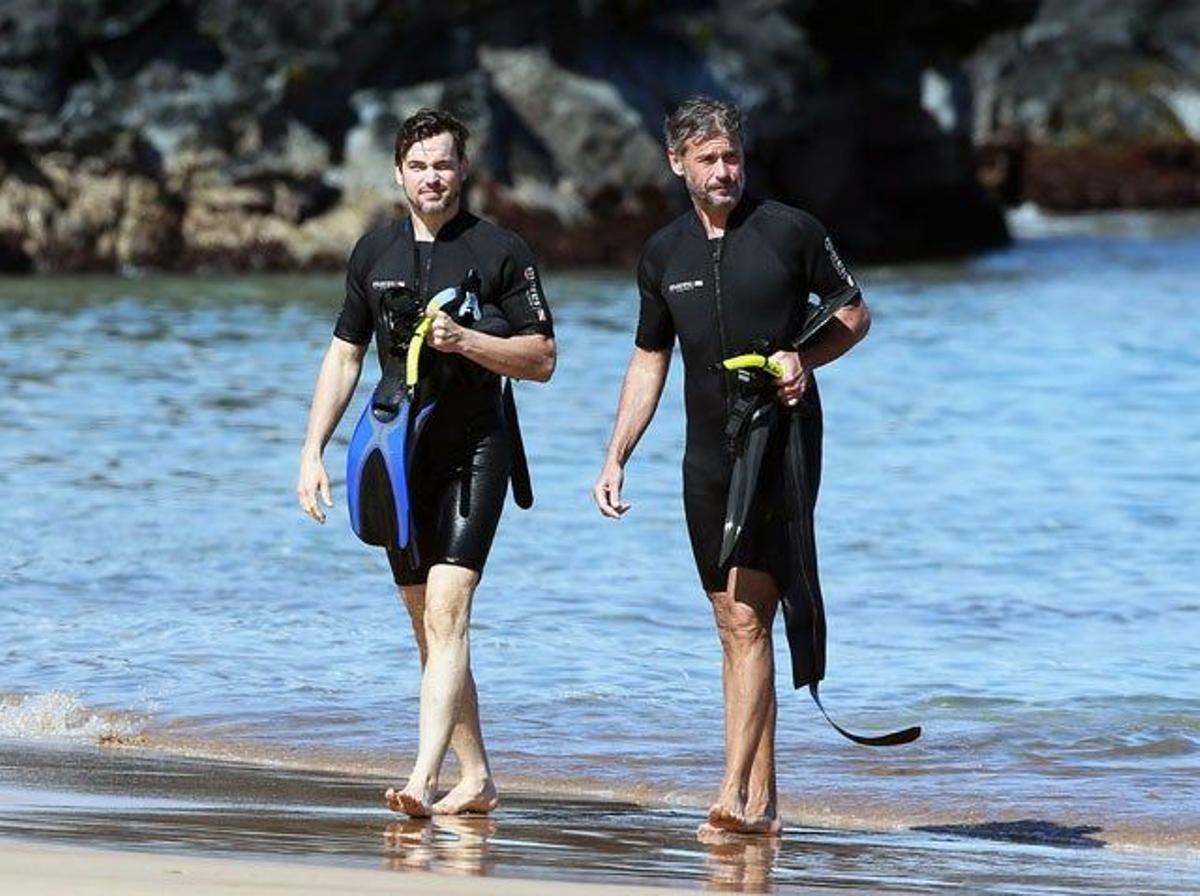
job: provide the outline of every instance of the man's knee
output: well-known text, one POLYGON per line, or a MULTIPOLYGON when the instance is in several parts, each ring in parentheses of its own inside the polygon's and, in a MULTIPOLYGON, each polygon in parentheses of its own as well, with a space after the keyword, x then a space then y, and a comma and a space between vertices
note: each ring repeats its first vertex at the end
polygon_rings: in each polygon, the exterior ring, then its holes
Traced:
POLYGON ((436 576, 431 573, 430 580, 425 592, 424 625, 426 637, 430 643, 443 643, 464 637, 468 627, 471 602, 475 583, 479 576, 468 570, 461 570, 465 575, 451 569, 448 574, 436 576))
POLYGON ((753 606, 728 600, 724 605, 717 608, 716 617, 718 632, 722 644, 729 648, 747 648, 759 645, 770 638, 770 625, 765 623, 760 612, 753 606))
POLYGON ((770 640, 772 626, 778 602, 778 590, 771 575, 755 570, 735 568, 730 574, 727 591, 710 594, 720 638, 727 649, 752 647, 770 640))
POLYGON ((463 637, 467 630, 469 599, 465 599, 459 594, 451 594, 436 600, 427 600, 424 621, 425 634, 428 642, 438 644, 463 637))

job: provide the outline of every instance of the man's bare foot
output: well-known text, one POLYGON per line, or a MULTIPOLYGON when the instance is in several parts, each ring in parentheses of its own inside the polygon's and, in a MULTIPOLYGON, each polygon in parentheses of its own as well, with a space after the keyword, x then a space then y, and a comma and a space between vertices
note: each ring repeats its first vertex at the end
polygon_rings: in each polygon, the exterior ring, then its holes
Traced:
POLYGON ((482 782, 466 780, 461 781, 432 806, 432 812, 437 815, 488 814, 499 805, 498 794, 493 781, 489 778, 482 782))
POLYGON ((721 830, 737 832, 747 821, 741 810, 732 808, 719 800, 710 807, 707 817, 707 824, 714 828, 721 830))
POLYGON ((759 816, 750 818, 730 810, 719 803, 710 808, 707 821, 700 826, 697 833, 701 839, 709 831, 718 831, 737 834, 756 834, 777 835, 782 831, 782 826, 778 819, 772 816, 759 816))
POLYGON ((773 815, 764 815, 749 818, 747 822, 747 829, 743 833, 778 835, 782 832, 782 825, 779 819, 773 815))
POLYGON ((394 788, 388 788, 384 795, 388 807, 394 812, 406 814, 414 818, 429 818, 432 813, 429 803, 432 797, 432 791, 419 795, 412 793, 407 787, 401 790, 394 788))

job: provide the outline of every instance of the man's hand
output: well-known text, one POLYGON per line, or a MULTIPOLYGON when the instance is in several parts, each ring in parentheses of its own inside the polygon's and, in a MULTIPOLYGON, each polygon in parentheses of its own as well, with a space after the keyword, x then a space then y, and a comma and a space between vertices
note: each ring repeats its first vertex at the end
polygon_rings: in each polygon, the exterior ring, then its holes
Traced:
POLYGON ((332 507, 331 486, 321 455, 313 452, 304 451, 301 457, 301 465, 297 488, 297 494, 300 505, 304 512, 319 523, 325 523, 326 516, 317 500, 318 492, 327 507, 332 507))
POLYGON ((439 351, 447 353, 460 353, 464 351, 466 341, 470 338, 471 331, 459 325, 445 312, 438 310, 435 314, 428 333, 427 342, 429 346, 439 351))
POLYGON ((631 505, 620 502, 620 493, 623 483, 623 467, 614 461, 609 459, 605 464, 593 488, 593 497, 601 513, 608 518, 617 519, 624 515, 631 505))
POLYGON ((807 387, 809 376, 798 353, 794 351, 778 351, 771 356, 770 360, 781 365, 783 373, 776 382, 779 400, 786 406, 793 407, 797 405, 803 396, 807 387))

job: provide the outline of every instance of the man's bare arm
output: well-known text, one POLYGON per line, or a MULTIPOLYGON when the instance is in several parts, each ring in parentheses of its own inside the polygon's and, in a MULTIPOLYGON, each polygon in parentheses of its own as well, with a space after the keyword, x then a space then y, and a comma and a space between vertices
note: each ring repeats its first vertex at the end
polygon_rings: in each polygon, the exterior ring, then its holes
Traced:
POLYGON ((838 310, 825 326, 821 328, 813 342, 796 352, 778 352, 771 357, 784 367, 784 374, 777 383, 779 397, 786 405, 795 405, 804 393, 808 380, 808 371, 832 362, 845 354, 866 336, 870 327, 870 312, 865 300, 861 299, 838 310))
POLYGON ((556 346, 553 338, 539 334, 520 335, 504 338, 468 329, 457 324, 443 312, 439 312, 430 329, 429 345, 439 351, 461 354, 472 361, 497 374, 518 379, 545 382, 552 376, 556 363, 556 346))
POLYGON ((867 335, 871 324, 870 312, 865 299, 861 298, 856 302, 845 306, 837 311, 832 319, 820 330, 812 343, 800 350, 800 359, 805 369, 811 370, 832 362, 846 353, 867 335))
POLYGON ((367 346, 352 344, 334 336, 325 354, 316 383, 308 420, 305 442, 301 452, 301 463, 297 489, 298 500, 303 510, 318 522, 324 523, 325 515, 317 500, 318 492, 327 506, 332 506, 331 485, 322 460, 323 451, 353 395, 361 370, 367 346))
POLYGON ((619 518, 630 508, 620 500, 624 466, 653 417, 665 385, 671 357, 671 349, 652 351, 635 348, 627 368, 622 387, 613 431, 609 444, 603 469, 593 488, 593 496, 602 514, 611 518, 619 518))

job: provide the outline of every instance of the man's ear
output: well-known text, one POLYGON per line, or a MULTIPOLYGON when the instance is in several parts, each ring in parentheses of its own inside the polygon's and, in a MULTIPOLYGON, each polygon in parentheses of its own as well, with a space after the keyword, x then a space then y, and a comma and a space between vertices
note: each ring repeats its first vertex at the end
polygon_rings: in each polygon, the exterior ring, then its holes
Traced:
POLYGON ((394 166, 394 175, 396 183, 403 191, 403 181, 401 168, 402 167, 398 164, 394 166))
POLYGON ((684 172, 682 158, 676 154, 673 150, 667 149, 667 156, 672 172, 678 176, 683 176, 684 172))

